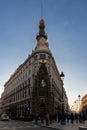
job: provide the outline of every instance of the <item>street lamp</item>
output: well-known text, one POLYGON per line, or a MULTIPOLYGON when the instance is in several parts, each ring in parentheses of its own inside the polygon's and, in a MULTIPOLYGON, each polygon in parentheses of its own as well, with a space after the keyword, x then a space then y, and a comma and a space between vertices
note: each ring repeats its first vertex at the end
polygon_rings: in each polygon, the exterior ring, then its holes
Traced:
POLYGON ((79 115, 80 113, 80 96, 81 98, 80 94, 78 95, 79 101, 79 115))
POLYGON ((73 103, 75 103, 74 110, 74 112, 77 112, 78 110, 78 100, 77 100, 73 103))
POLYGON ((65 119, 64 106, 64 100, 63 93, 64 95, 63 86, 63 81, 65 76, 63 72, 62 71, 60 75, 62 82, 62 111, 61 115, 62 113, 61 120, 61 124, 65 125, 65 119))
POLYGON ((63 82, 65 76, 63 72, 61 72, 60 76, 63 82))

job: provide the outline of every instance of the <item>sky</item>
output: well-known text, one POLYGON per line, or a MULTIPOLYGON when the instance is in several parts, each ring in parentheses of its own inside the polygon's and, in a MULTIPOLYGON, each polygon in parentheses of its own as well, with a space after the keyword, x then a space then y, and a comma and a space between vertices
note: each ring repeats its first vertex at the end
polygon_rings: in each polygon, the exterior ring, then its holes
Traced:
POLYGON ((48 39, 49 47, 55 59, 59 72, 63 71, 65 75, 64 81, 64 85, 69 101, 70 104, 73 104, 77 99, 78 101, 78 96, 80 93, 81 99, 87 92, 87 0, 0 0, 0 96, 2 92, 3 92, 5 83, 13 73, 20 64, 24 62, 28 55, 32 53, 32 49, 34 49, 36 45, 36 34, 38 33, 39 29, 38 27, 40 19, 43 18, 45 21, 45 26, 46 24, 45 31, 48 35, 48 39))

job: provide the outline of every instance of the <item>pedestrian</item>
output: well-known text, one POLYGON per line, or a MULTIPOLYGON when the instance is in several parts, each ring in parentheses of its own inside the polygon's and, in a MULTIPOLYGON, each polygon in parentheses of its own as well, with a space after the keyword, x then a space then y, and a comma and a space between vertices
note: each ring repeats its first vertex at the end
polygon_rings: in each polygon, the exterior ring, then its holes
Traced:
POLYGON ((36 112, 35 119, 35 124, 39 123, 38 122, 38 114, 36 112))
POLYGON ((58 122, 62 121, 61 120, 61 113, 58 113, 58 122))
POLYGON ((42 113, 40 116, 41 123, 44 123, 44 115, 42 113))
POLYGON ((85 123, 85 118, 86 120, 84 112, 82 115, 82 122, 85 123))
POLYGON ((76 112, 75 115, 76 125, 78 122, 78 114, 76 112))
POLYGON ((73 125, 74 121, 74 114, 72 112, 70 118, 71 118, 71 122, 73 125))
POLYGON ((68 123, 69 123, 70 115, 68 112, 66 116, 67 122, 68 123))
POLYGON ((83 114, 79 113, 79 122, 82 123, 82 115, 83 114))
POLYGON ((46 125, 49 125, 49 114, 46 114, 46 118, 45 116, 46 120, 46 125))

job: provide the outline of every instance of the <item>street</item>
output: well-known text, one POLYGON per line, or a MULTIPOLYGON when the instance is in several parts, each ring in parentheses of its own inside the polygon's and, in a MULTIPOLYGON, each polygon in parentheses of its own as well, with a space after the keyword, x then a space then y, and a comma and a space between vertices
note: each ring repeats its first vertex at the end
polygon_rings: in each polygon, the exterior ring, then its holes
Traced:
POLYGON ((14 121, 16 120, 11 120, 9 121, 0 121, 0 130, 32 130, 30 129, 35 130, 52 130, 53 127, 53 129, 64 130, 79 130, 79 127, 85 127, 87 130, 87 121, 84 122, 86 123, 79 123, 81 122, 76 123, 75 120, 73 124, 71 122, 67 123, 67 121, 65 125, 60 125, 62 124, 57 122, 59 121, 52 122, 54 123, 49 124, 48 129, 45 123, 43 124, 42 125, 39 121, 37 126, 34 121, 32 122, 16 121, 18 120, 14 121))
POLYGON ((40 129, 45 130, 50 130, 50 128, 41 127, 36 125, 32 122, 16 121, 11 121, 13 120, 9 121, 0 121, 0 130, 31 130, 32 127, 32 130, 42 130, 40 129))

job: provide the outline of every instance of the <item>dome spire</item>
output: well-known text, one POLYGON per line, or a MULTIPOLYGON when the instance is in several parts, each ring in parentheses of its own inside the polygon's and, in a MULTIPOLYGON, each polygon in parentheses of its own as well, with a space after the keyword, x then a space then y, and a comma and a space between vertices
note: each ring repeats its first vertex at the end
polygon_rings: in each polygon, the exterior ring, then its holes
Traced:
POLYGON ((45 33, 45 22, 42 18, 39 23, 39 33, 36 37, 37 41, 38 40, 42 37, 44 37, 47 41, 47 35, 45 33))
POLYGON ((41 20, 43 17, 43 4, 41 2, 41 20))

